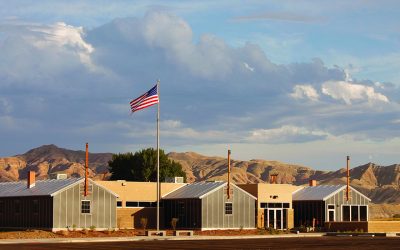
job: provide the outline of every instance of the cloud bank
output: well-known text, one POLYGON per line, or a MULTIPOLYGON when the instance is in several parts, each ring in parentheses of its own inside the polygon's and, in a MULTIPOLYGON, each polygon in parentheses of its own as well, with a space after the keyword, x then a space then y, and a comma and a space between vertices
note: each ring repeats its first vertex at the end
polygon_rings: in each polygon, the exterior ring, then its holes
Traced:
POLYGON ((318 58, 310 62, 287 64, 274 64, 257 44, 247 43, 239 47, 232 47, 220 37, 210 34, 204 34, 196 41, 190 25, 180 17, 163 12, 151 11, 141 18, 119 18, 96 28, 88 29, 61 22, 50 25, 12 21, 0 24, 0 115, 1 140, 11 142, 1 150, 7 152, 6 147, 17 147, 23 145, 27 149, 42 143, 54 143, 75 148, 87 140, 92 142, 99 151, 117 152, 133 144, 138 148, 154 145, 155 121, 155 107, 129 116, 129 100, 148 90, 157 79, 161 79, 160 101, 162 126, 161 139, 165 148, 187 147, 188 152, 192 146, 210 144, 257 143, 267 144, 300 143, 329 140, 333 138, 353 138, 350 140, 369 140, 384 141, 400 136, 396 121, 400 119, 398 101, 400 97, 398 88, 389 84, 375 84, 368 81, 346 81, 345 71, 337 67, 329 68, 318 58))

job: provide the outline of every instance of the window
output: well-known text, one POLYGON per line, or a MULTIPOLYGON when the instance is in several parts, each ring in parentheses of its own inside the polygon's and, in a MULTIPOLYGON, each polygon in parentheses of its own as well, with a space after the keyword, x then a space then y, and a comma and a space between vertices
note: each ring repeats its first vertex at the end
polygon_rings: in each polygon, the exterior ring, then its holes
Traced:
POLYGON ((268 203, 268 208, 282 208, 282 203, 268 203))
POLYGON ((39 210, 39 204, 38 200, 33 200, 32 203, 32 211, 34 214, 38 214, 39 210))
POLYGON ((117 201, 117 207, 122 207, 122 201, 117 201))
POLYGON ((348 205, 342 207, 342 215, 343 221, 350 221, 350 206, 346 206, 348 205))
MULTIPOLYGON (((141 202, 135 201, 126 201, 126 207, 157 207, 157 202, 143 202, 139 201, 141 202)), ((160 207, 162 206, 162 202, 160 202, 160 207)))
POLYGON ((260 203, 260 208, 283 208, 281 207, 286 208, 290 208, 290 204, 288 203, 260 203))
POLYGON ((90 214, 90 200, 82 200, 81 203, 81 213, 86 214, 90 214))
POLYGON ((367 221, 367 206, 360 206, 360 221, 367 221))
POLYGON ((233 209, 232 202, 226 202, 225 205, 225 215, 232 215, 233 213, 233 209))
POLYGON ((335 206, 333 205, 328 205, 328 209, 335 209, 335 206))
POLYGON ((358 215, 358 210, 359 206, 351 206, 351 221, 357 221, 359 220, 358 215))
POLYGON ((139 202, 139 207, 152 207, 151 204, 152 206, 151 202, 139 202))
POLYGON ((126 201, 126 207, 138 207, 138 202, 128 201, 126 201))

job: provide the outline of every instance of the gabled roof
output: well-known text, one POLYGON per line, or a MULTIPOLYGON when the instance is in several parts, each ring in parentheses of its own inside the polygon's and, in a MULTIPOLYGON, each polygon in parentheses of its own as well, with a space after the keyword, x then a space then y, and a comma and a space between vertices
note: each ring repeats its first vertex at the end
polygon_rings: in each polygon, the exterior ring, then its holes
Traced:
POLYGON ((202 198, 209 193, 215 191, 220 188, 221 188, 227 184, 224 182, 197 182, 199 183, 195 183, 189 184, 178 189, 174 191, 162 198, 163 199, 180 199, 193 198, 197 198, 201 199, 202 198))
POLYGON ((27 188, 27 181, 11 182, 0 182, 0 197, 15 197, 38 196, 51 196, 55 193, 77 183, 83 182, 84 178, 69 178, 65 179, 59 179, 39 180, 35 182, 35 186, 31 188, 27 188))
MULTIPOLYGON (((178 189, 170 193, 163 197, 161 198, 164 199, 179 199, 196 198, 201 199, 211 193, 225 186, 227 186, 227 182, 220 181, 217 181, 213 182, 201 182, 189 184, 178 189)), ((234 184, 230 184, 233 186, 237 188, 241 191, 252 197, 253 199, 257 200, 257 198, 252 195, 234 184)))
MULTIPOLYGON (((292 200, 294 201, 311 200, 319 200, 324 201, 326 200, 333 195, 345 189, 347 185, 321 185, 317 186, 309 186, 299 190, 294 193, 293 192, 292 200)), ((351 187, 350 188, 351 190, 358 193, 370 201, 370 199, 355 189, 351 187)))

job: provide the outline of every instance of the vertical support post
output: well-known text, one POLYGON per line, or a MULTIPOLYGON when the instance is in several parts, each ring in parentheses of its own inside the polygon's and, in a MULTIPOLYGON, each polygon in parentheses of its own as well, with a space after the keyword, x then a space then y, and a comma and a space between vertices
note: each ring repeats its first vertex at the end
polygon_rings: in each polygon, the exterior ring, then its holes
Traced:
POLYGON ((227 189, 227 199, 230 199, 230 171, 231 173, 230 162, 231 162, 230 159, 231 150, 228 150, 228 174, 227 189))
POLYGON ((86 147, 85 162, 85 182, 84 195, 85 197, 88 196, 88 143, 86 143, 86 147))
POLYGON ((158 97, 157 112, 157 231, 159 231, 160 230, 159 225, 160 214, 159 213, 160 192, 159 173, 159 131, 160 110, 160 95, 159 88, 160 80, 157 80, 157 93, 158 97))
POLYGON ((349 191, 350 181, 350 177, 349 164, 350 158, 351 157, 347 156, 347 179, 346 194, 346 201, 349 201, 349 191))

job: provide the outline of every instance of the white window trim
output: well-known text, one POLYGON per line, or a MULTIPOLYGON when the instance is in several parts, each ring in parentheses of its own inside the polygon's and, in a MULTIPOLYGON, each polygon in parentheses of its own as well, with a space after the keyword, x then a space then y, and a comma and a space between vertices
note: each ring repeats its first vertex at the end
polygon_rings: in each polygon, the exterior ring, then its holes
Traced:
POLYGON ((328 222, 334 222, 338 221, 336 219, 336 205, 334 204, 327 204, 326 208, 327 216, 325 218, 327 223, 328 222), (329 212, 332 211, 334 212, 334 219, 333 221, 329 221, 329 212), (330 209, 329 206, 332 205, 335 207, 332 209, 330 209))
POLYGON ((92 212, 91 200, 81 200, 80 209, 81 214, 85 215, 89 215, 93 213, 92 212), (89 213, 83 213, 82 210, 82 204, 84 201, 88 201, 89 203, 89 213))
POLYGON ((353 221, 352 220, 351 216, 352 206, 357 206, 358 212, 358 220, 355 222, 363 222, 360 219, 360 208, 361 206, 365 206, 366 208, 366 214, 367 212, 366 216, 366 218, 367 216, 366 221, 369 221, 369 207, 368 205, 364 205, 356 204, 358 205, 346 204, 342 204, 341 207, 341 222, 345 222, 343 220, 343 206, 349 206, 350 210, 350 215, 349 220, 350 218, 349 222, 353 221))
POLYGON ((233 203, 231 202, 225 202, 224 205, 224 215, 227 216, 233 216, 233 209, 234 211, 233 207, 233 203), (231 214, 227 214, 226 211, 226 204, 231 204, 231 209, 232 207, 231 211, 232 213, 231 214))

